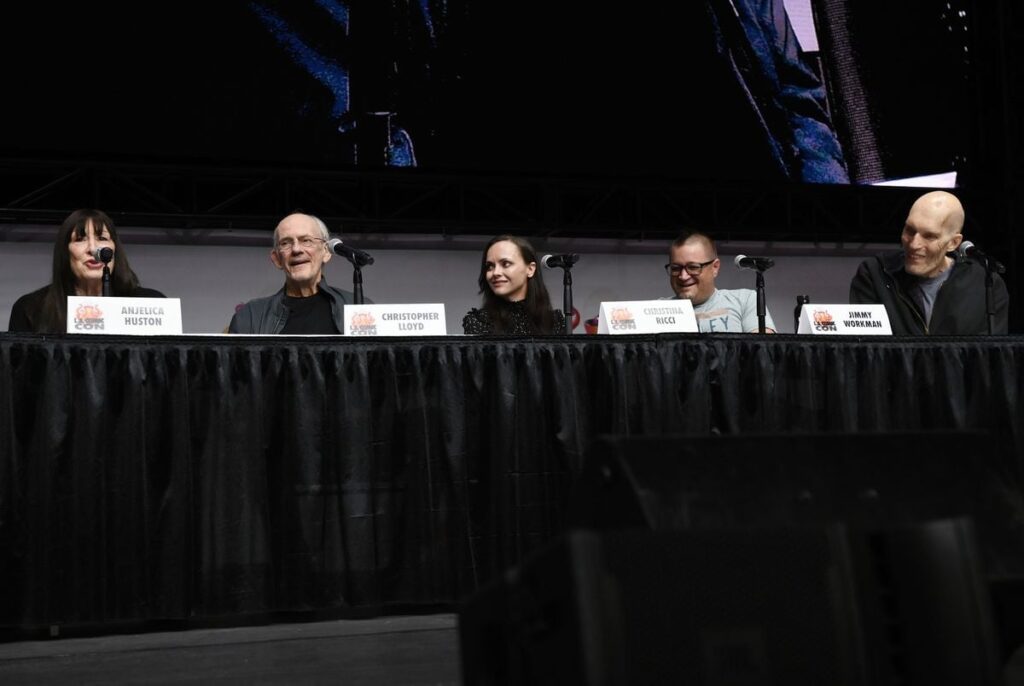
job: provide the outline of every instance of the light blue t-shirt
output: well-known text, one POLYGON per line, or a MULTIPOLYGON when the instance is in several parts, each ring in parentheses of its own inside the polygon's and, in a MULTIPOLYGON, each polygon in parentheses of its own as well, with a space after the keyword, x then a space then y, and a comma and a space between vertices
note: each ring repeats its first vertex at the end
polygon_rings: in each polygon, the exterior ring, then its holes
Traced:
MULTIPOLYGON (((708 299, 700 305, 695 305, 694 309, 699 329, 703 333, 741 333, 758 331, 756 291, 749 289, 716 289, 708 299)), ((775 325, 766 306, 765 328, 775 330, 775 325)), ((679 299, 677 295, 674 299, 679 299)))

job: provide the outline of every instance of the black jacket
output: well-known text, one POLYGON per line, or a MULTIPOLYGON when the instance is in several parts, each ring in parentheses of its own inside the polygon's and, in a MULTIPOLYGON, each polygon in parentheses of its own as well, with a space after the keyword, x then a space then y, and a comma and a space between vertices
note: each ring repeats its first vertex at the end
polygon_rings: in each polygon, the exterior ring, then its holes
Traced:
MULTIPOLYGON (((22 296, 14 303, 11 311, 8 328, 8 332, 29 332, 61 334, 65 331, 45 331, 41 329, 43 325, 40 320, 43 302, 49 286, 45 286, 37 290, 22 296)), ((167 297, 162 293, 152 289, 140 287, 125 297, 135 297, 162 298, 167 297)))
MULTIPOLYGON (((228 329, 229 334, 279 334, 284 328, 288 320, 289 312, 286 302, 285 287, 271 296, 254 299, 244 304, 231 319, 228 329)), ((355 303, 353 293, 328 285, 325 280, 321 280, 318 287, 324 290, 330 298, 333 319, 339 333, 344 332, 344 305, 355 303)), ((365 298, 365 304, 374 304, 371 300, 365 298)))
MULTIPOLYGON (((984 267, 970 259, 956 258, 950 274, 936 296, 930 322, 926 325, 922 312, 909 294, 915 278, 904 271, 903 251, 870 258, 861 263, 850 287, 850 302, 857 304, 885 304, 894 335, 983 335, 988 333, 984 267)), ((995 306, 994 334, 1006 334, 1008 330, 1008 294, 1004 283, 998 275, 994 275, 993 297, 995 306)))

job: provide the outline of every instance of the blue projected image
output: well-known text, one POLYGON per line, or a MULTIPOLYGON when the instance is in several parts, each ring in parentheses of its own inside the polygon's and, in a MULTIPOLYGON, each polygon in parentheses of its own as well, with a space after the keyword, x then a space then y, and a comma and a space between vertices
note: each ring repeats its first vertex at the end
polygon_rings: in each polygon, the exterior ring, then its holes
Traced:
POLYGON ((20 107, 9 108, 0 152, 81 154, 99 158, 299 165, 310 168, 415 167, 431 171, 669 177, 678 179, 870 184, 923 176, 969 182, 973 127, 970 0, 926 0, 910 4, 801 0, 704 0, 682 3, 596 5, 582 0, 498 2, 482 0, 239 0, 204 4, 188 1, 160 16, 143 7, 69 7, 55 17, 43 7, 4 8, 1 21, 21 29, 0 46, 0 59, 21 68, 8 71, 6 91, 19 94, 20 107), (43 46, 60 69, 49 69, 24 58, 43 46), (943 117, 925 117, 905 103, 928 101, 943 117))

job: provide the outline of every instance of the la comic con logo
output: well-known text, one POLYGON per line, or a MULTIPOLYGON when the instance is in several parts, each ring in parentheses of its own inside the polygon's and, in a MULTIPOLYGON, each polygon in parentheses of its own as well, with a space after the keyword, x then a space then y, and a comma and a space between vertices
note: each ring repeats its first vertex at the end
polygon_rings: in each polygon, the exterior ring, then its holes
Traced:
POLYGON ((350 335, 376 336, 377 332, 376 321, 372 314, 368 312, 357 312, 352 315, 350 323, 350 335))
POLYGON ((87 304, 77 306, 74 317, 74 328, 80 330, 104 330, 104 316, 102 310, 95 305, 87 304))
POLYGON ((818 331, 829 331, 833 332, 838 331, 833 317, 829 311, 815 309, 812 316, 814 329, 818 331))
POLYGON ((610 320, 610 328, 617 331, 636 330, 636 324, 634 316, 628 308, 617 308, 612 310, 610 320))

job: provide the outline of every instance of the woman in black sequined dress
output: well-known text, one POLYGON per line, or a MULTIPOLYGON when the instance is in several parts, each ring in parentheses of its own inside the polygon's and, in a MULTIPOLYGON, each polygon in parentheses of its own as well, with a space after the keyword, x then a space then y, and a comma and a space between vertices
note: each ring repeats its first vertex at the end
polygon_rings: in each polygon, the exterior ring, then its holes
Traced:
POLYGON ((473 335, 550 335, 564 332, 565 320, 562 312, 552 308, 549 296, 538 267, 535 251, 529 242, 522 238, 508 235, 494 237, 485 247, 478 282, 483 298, 483 307, 471 309, 463 319, 464 334, 473 335))

